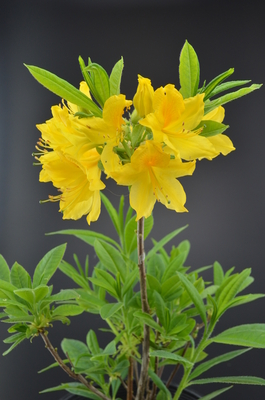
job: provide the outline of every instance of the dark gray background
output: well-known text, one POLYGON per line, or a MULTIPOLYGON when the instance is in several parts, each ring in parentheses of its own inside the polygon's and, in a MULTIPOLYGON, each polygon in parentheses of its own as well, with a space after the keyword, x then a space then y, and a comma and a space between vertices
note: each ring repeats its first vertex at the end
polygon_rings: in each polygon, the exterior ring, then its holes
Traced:
MULTIPOLYGON (((26 70, 23 63, 36 65, 49 70, 78 86, 81 76, 78 64, 79 54, 85 59, 89 56, 109 72, 116 61, 123 55, 125 64, 121 90, 130 100, 137 89, 137 73, 151 78, 155 88, 170 83, 178 84, 178 63, 180 50, 186 38, 193 45, 200 59, 202 80, 208 80, 231 67, 235 68, 234 79, 251 79, 257 84, 265 81, 265 61, 264 50, 265 28, 262 1, 152 0, 103 0, 50 0, 18 1, 12 0, 1 5, 0 16, 0 250, 10 265, 16 260, 31 273, 39 260, 51 247, 68 240, 66 258, 71 262, 73 252, 77 253, 82 261, 89 252, 91 265, 94 261, 93 251, 78 240, 66 237, 45 237, 44 233, 69 228, 87 228, 86 221, 62 221, 57 204, 38 205, 52 191, 52 185, 38 183, 39 168, 32 166, 32 153, 39 134, 35 125, 50 118, 50 107, 59 102, 58 98, 39 85, 26 70)), ((211 264, 217 259, 226 270, 235 265, 238 271, 252 266, 255 279, 251 292, 264 292, 264 144, 264 87, 260 90, 226 106, 225 123, 230 125, 229 134, 237 150, 226 157, 221 156, 211 162, 207 161, 198 162, 195 174, 182 180, 187 196, 188 214, 177 214, 159 205, 154 206, 155 225, 152 235, 157 240, 171 230, 189 223, 188 229, 178 237, 175 243, 187 238, 191 241, 191 253, 187 262, 194 268, 211 264)), ((67 381, 67 377, 56 370, 38 376, 37 371, 53 362, 40 339, 36 338, 32 343, 26 342, 0 361, 0 382, 1 400, 58 399, 58 393, 38 395, 39 390, 67 381)), ((212 370, 212 376, 229 375, 256 375, 264 378, 264 351, 253 350, 240 358, 212 370)), ((218 326, 218 332, 240 323, 265 322, 264 299, 243 307, 238 307, 228 312, 218 326)), ((86 332, 100 323, 99 318, 88 315, 84 324, 79 317, 68 328, 56 323, 49 336, 56 347, 64 336, 85 340, 86 332)), ((265 388, 237 386, 219 398, 228 400, 237 399, 245 400, 265 398, 265 388)), ((99 221, 91 225, 91 229, 106 233, 114 232, 104 210, 99 221)), ((127 191, 108 182, 108 189, 104 192, 117 204, 121 193, 127 191)), ((70 288, 71 284, 59 271, 53 280, 55 291, 61 286, 70 288)), ((1 341, 7 336, 5 324, 0 324, 0 353, 7 348, 1 341)), ((200 386, 199 391, 203 394, 208 392, 208 387, 200 386)), ((101 332, 100 338, 102 347, 107 340, 101 332)), ((221 349, 221 345, 213 348, 213 356, 221 349)), ((212 279, 209 272, 205 278, 212 279)))

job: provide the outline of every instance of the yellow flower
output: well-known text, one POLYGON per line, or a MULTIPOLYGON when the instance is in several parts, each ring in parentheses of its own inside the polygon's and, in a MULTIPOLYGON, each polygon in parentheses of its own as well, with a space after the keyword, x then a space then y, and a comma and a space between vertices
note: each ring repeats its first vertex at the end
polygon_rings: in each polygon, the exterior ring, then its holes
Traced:
POLYGON ((138 87, 135 95, 133 99, 133 103, 135 108, 137 112, 140 117, 144 117, 145 116, 153 111, 153 104, 154 90, 151 84, 151 80, 147 78, 145 78, 140 75, 138 75, 138 87))
POLYGON ((218 153, 208 139, 198 134, 202 131, 194 129, 199 125, 204 114, 204 104, 203 100, 204 94, 199 94, 191 98, 183 99, 182 95, 171 83, 155 91, 153 102, 154 112, 149 114, 143 119, 138 122, 142 125, 148 127, 152 130, 155 141, 163 142, 179 155, 183 160, 194 160, 199 158, 216 156, 218 153))
POLYGON ((46 153, 39 157, 39 160, 42 164, 42 170, 40 173, 40 182, 47 182, 52 181, 53 185, 61 192, 56 196, 49 196, 49 201, 60 201, 60 210, 63 214, 63 219, 80 219, 83 215, 87 215, 87 221, 89 225, 91 221, 96 221, 100 214, 101 201, 100 200, 100 190, 104 189, 105 185, 100 179, 100 171, 98 167, 98 162, 100 157, 96 150, 92 149, 83 153, 79 162, 68 155, 59 151, 51 151, 46 153))
MULTIPOLYGON (((223 134, 217 134, 217 135, 206 138, 211 142, 217 152, 226 155, 228 154, 235 149, 232 142, 229 137, 223 134)), ((223 107, 219 106, 203 117, 202 120, 210 120, 222 123, 225 115, 225 111, 223 107)))
POLYGON ((151 215, 155 202, 158 201, 165 205, 168 209, 174 210, 178 212, 183 212, 187 211, 184 205, 186 201, 186 195, 182 186, 176 178, 179 177, 192 174, 195 167, 195 162, 187 162, 183 163, 180 159, 171 159, 170 154, 164 152, 161 144, 157 143, 152 140, 148 140, 144 144, 137 148, 131 158, 131 162, 122 166, 117 170, 112 172, 111 176, 119 185, 131 186, 130 195, 130 204, 137 214, 136 221, 143 217, 148 217, 151 215))

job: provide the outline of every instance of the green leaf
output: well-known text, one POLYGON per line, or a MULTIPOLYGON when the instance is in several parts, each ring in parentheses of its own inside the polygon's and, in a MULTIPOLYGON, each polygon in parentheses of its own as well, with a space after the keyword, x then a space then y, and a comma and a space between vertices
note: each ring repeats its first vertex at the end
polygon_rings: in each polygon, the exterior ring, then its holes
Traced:
POLYGON ((120 93, 120 86, 123 68, 124 66, 123 57, 121 57, 121 58, 114 66, 110 75, 109 81, 110 85, 110 96, 115 95, 119 95, 120 93))
POLYGON ((66 243, 56 247, 48 252, 41 260, 38 264, 34 272, 33 279, 33 288, 36 288, 38 286, 43 284, 46 285, 49 281, 55 272, 59 265, 64 255, 66 247, 66 243))
POLYGON ((231 89, 235 87, 242 86, 246 84, 251 82, 251 80, 238 80, 236 81, 230 81, 225 83, 219 84, 218 85, 211 93, 211 96, 209 97, 212 97, 224 91, 230 90, 231 89))
POLYGON ((198 291, 192 283, 182 274, 178 272, 179 273, 177 273, 185 288, 193 302, 200 315, 203 322, 204 322, 205 326, 207 325, 206 312, 205 306, 201 297, 198 291))
POLYGON ((147 128, 139 124, 135 124, 137 125, 134 125, 133 130, 131 134, 132 147, 135 148, 140 141, 144 132, 145 132, 146 129, 147 128))
POLYGON ((230 386, 222 389, 220 389, 209 394, 200 398, 200 400, 210 400, 218 396, 228 390, 232 388, 234 386, 230 386))
POLYGON ((78 273, 74 267, 65 261, 63 260, 60 265, 59 268, 63 273, 71 279, 77 284, 81 287, 85 289, 89 289, 89 287, 87 279, 86 279, 78 273))
POLYGON ((196 368, 194 370, 191 374, 188 380, 192 380, 208 370, 214 366, 219 364, 223 362, 226 362, 250 350, 248 347, 247 349, 232 351, 222 355, 214 358, 201 364, 196 368))
POLYGON ((222 133, 230 126, 221 123, 219 122, 207 120, 203 120, 197 127, 196 129, 200 129, 203 128, 201 134, 200 132, 200 136, 207 137, 211 137, 222 133))
POLYGON ((259 84, 252 84, 250 87, 246 88, 242 88, 237 91, 224 95, 212 101, 207 100, 205 104, 205 114, 207 114, 214 109, 229 102, 239 98, 248 94, 258 89, 263 85, 259 84))
POLYGON ((25 333, 20 333, 19 335, 18 333, 18 337, 17 340, 12 344, 13 345, 9 347, 9 349, 4 352, 3 355, 4 356, 8 354, 18 345, 25 339, 26 339, 26 337, 25 333))
POLYGON ((196 53, 193 47, 189 44, 187 39, 181 51, 180 57, 179 74, 180 84, 181 88, 180 91, 184 98, 195 96, 197 92, 199 83, 200 75, 200 70, 199 61, 196 53))
POLYGON ((83 93, 66 81, 60 78, 54 74, 47 71, 38 67, 24 64, 28 69, 35 79, 45 87, 60 97, 70 102, 75 104, 80 107, 90 111, 96 116, 101 118, 102 112, 94 102, 90 99, 83 93))
POLYGON ((148 369, 148 374, 157 387, 163 392, 165 393, 166 397, 166 399, 164 400, 171 400, 172 398, 171 394, 167 387, 166 386, 162 381, 157 375, 155 372, 150 369, 148 369))
POLYGON ((146 276, 148 285, 150 289, 157 291, 159 293, 161 293, 162 288, 160 283, 154 276, 150 275, 147 274, 146 276))
POLYGON ((233 300, 236 295, 240 290, 246 280, 249 276, 251 272, 250 268, 243 270, 240 274, 232 276, 229 281, 224 279, 223 283, 217 291, 216 293, 216 297, 218 309, 218 315, 221 315, 222 313, 225 309, 227 304, 232 300, 233 300))
POLYGON ((212 338, 211 337, 211 342, 227 344, 257 348, 265 348, 265 324, 247 324, 233 327, 227 330, 212 338))
POLYGON ((96 355, 100 353, 100 348, 98 342, 97 337, 94 331, 92 330, 90 330, 87 335, 86 339, 87 345, 89 349, 92 354, 92 355, 96 355))
POLYGON ((172 278, 172 276, 176 275, 176 273, 186 260, 187 256, 186 252, 182 252, 172 259, 166 268, 164 273, 162 277, 162 283, 166 282, 168 279, 172 278))
POLYGON ((55 308, 52 314, 53 318, 55 316, 74 316, 79 315, 84 312, 84 311, 83 307, 77 305, 71 304, 63 304, 65 305, 61 305, 55 308))
POLYGON ((34 289, 35 299, 36 303, 40 301, 46 297, 48 295, 49 291, 49 287, 44 285, 40 285, 34 289))
POLYGON ((164 237, 158 242, 155 245, 148 253, 146 256, 146 260, 147 260, 156 253, 171 240, 177 235, 185 229, 188 225, 185 226, 175 230, 164 237))
POLYGON ((10 292, 15 292, 13 291, 17 289, 17 288, 8 281, 0 279, 0 289, 10 292))
POLYGON ((224 279, 224 274, 223 270, 221 266, 218 262, 215 262, 213 267, 214 277, 214 285, 221 285, 224 279))
POLYGON ((103 105, 100 97, 95 87, 94 82, 92 79, 91 75, 87 72, 85 63, 81 56, 79 56, 78 61, 79 59, 79 63, 83 77, 88 86, 90 91, 92 95, 99 104, 103 107, 103 105))
POLYGON ((121 249, 118 243, 109 237, 100 233, 88 230, 74 229, 68 229, 66 230, 62 230, 46 234, 47 235, 63 234, 64 235, 72 235, 82 240, 93 247, 96 239, 99 239, 103 241, 108 242, 112 244, 118 248, 120 251, 121 249))
POLYGON ((5 282, 10 282, 10 271, 7 263, 3 256, 0 253, 0 280, 7 281, 5 282))
POLYGON ((25 288, 21 289, 14 290, 14 293, 21 298, 26 301, 31 305, 34 305, 35 303, 35 294, 33 289, 25 288))
POLYGON ((120 226, 119 217, 117 212, 107 197, 101 192, 100 193, 101 199, 106 209, 113 224, 119 236, 121 235, 121 231, 120 226))
POLYGON ((229 70, 219 75, 215 78, 205 87, 204 91, 205 95, 204 100, 205 102, 210 96, 210 95, 212 92, 217 86, 231 75, 234 73, 234 68, 230 68, 229 70))
POLYGON ((167 359, 174 361, 176 365, 177 364, 180 363, 187 366, 188 367, 192 367, 193 365, 193 363, 183 357, 178 355, 179 354, 172 353, 168 351, 162 350, 155 350, 157 351, 152 351, 150 352, 150 356, 167 359))
POLYGON ((151 327, 157 331, 162 333, 163 329, 158 323, 156 323, 150 315, 141 311, 136 311, 133 315, 137 318, 138 318, 145 324, 151 327))
POLYGON ((109 78, 107 73, 103 67, 96 63, 89 63, 89 64, 86 68, 87 71, 93 73, 93 79, 95 88, 100 99, 100 106, 104 106, 105 101, 110 97, 110 87, 109 78))
POLYGON ((31 280, 30 276, 26 270, 19 264, 16 262, 15 262, 11 269, 10 278, 10 282, 17 288, 31 288, 31 280))
POLYGON ((237 384, 258 385, 265 386, 265 379, 259 377, 251 376, 231 376, 227 377, 220 377, 201 379, 190 382, 187 386, 201 384, 220 383, 237 384))
POLYGON ((76 291, 72 289, 62 289, 60 292, 54 295, 50 296, 47 300, 49 300, 52 302, 58 301, 57 302, 61 301, 65 301, 79 298, 80 296, 77 291, 76 291))
POLYGON ((101 318, 105 320, 109 318, 117 312, 123 305, 123 303, 119 302, 117 303, 110 303, 103 306, 100 311, 101 318))
POLYGON ((127 271, 126 264, 123 258, 118 250, 117 250, 111 245, 105 242, 97 240, 94 245, 94 248, 97 255, 99 259, 102 263, 109 271, 115 275, 119 272, 121 276, 123 282, 125 282, 126 278, 126 273, 127 271))

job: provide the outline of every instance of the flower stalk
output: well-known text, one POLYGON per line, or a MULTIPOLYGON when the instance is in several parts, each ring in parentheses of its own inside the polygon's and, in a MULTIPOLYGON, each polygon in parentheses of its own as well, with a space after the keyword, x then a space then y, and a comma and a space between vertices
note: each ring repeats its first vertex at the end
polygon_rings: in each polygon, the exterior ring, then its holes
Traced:
MULTIPOLYGON (((142 311, 149 314, 149 310, 150 310, 147 297, 146 278, 145 265, 144 260, 145 256, 144 247, 144 216, 137 221, 137 237, 138 259, 138 264, 140 280, 140 287, 142 307, 142 311)), ((142 346, 142 363, 141 370, 136 397, 136 400, 143 400, 148 379, 149 356, 150 336, 150 328, 144 323, 144 334, 142 346)))

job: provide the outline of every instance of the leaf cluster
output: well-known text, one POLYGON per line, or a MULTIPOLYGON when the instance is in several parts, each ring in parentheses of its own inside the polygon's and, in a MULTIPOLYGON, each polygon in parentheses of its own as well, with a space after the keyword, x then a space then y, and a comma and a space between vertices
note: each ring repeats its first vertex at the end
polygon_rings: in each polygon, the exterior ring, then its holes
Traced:
MULTIPOLYGON (((141 365, 140 346, 142 342, 144 325, 150 326, 150 362, 149 375, 160 391, 160 397, 171 399, 171 395, 163 381, 162 372, 166 366, 173 365, 177 370, 182 367, 183 375, 179 388, 179 392, 190 385, 218 382, 265 385, 265 379, 253 377, 231 377, 201 378, 210 368, 244 354, 249 348, 265 348, 265 324, 257 324, 236 326, 213 336, 214 329, 220 318, 227 310, 263 297, 263 294, 241 294, 253 281, 250 268, 234 274, 234 267, 225 273, 219 262, 192 271, 185 265, 191 245, 185 240, 167 252, 165 246, 179 234, 185 227, 175 230, 159 241, 153 240, 153 245, 145 256, 148 300, 150 307, 150 313, 144 313, 141 306, 136 249, 136 237, 137 225, 131 208, 124 214, 124 198, 121 197, 118 213, 103 194, 102 200, 107 210, 117 234, 118 241, 93 231, 71 230, 55 232, 59 234, 73 235, 94 247, 99 261, 90 275, 87 261, 83 269, 75 255, 76 268, 63 260, 58 268, 78 286, 72 290, 78 294, 74 303, 89 313, 98 314, 106 321, 107 329, 114 337, 104 349, 100 348, 94 331, 90 329, 85 343, 70 339, 64 339, 62 343, 63 351, 75 372, 83 374, 89 381, 93 381, 106 396, 115 396, 120 385, 127 377, 130 360, 141 365), (213 342, 244 347, 209 359, 206 350, 213 342), (205 282, 201 274, 208 269, 213 269, 213 282, 205 282)), ((64 390, 90 398, 98 397, 82 384, 68 383, 47 390, 64 390)), ((146 222, 146 238, 152 229, 153 220, 151 216, 146 222)), ((230 387, 212 392, 210 399, 222 393, 230 387)))

